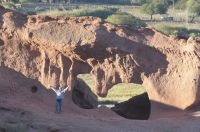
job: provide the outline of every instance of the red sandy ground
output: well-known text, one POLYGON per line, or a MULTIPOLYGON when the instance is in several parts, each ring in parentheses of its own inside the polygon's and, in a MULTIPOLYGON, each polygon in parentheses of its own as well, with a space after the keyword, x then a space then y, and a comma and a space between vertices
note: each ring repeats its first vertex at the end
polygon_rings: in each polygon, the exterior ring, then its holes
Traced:
POLYGON ((44 89, 41 84, 33 80, 29 79, 18 73, 12 70, 5 68, 0 68, 0 132, 2 130, 1 128, 7 127, 19 126, 15 128, 20 131, 19 125, 24 126, 28 132, 196 132, 200 131, 200 125, 199 127, 200 119, 200 112, 196 111, 196 112, 189 111, 185 112, 163 107, 154 106, 155 110, 152 110, 151 118, 148 120, 131 120, 125 119, 117 115, 109 109, 105 108, 101 108, 89 110, 85 109, 78 108, 78 106, 74 105, 70 97, 67 93, 64 103, 63 112, 60 114, 55 114, 54 111, 55 99, 55 95, 53 91, 44 89), (31 87, 34 85, 38 87, 38 91, 35 93, 31 93, 31 87))

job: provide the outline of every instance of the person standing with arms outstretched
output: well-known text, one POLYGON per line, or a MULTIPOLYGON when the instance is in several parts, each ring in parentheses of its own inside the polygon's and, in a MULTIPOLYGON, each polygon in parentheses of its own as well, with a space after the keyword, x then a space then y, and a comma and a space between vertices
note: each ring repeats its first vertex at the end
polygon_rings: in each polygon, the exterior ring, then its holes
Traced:
POLYGON ((62 111, 62 107, 63 101, 65 94, 65 93, 69 87, 66 87, 66 88, 62 90, 62 88, 58 87, 50 87, 56 94, 56 113, 61 113, 62 111))

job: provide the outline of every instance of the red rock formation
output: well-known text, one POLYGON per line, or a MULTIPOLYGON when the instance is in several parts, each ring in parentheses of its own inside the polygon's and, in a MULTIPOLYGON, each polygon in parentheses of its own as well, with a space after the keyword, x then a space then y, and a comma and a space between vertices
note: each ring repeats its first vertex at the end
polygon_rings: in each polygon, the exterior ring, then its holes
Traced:
POLYGON ((200 79, 199 75, 200 71, 200 46, 199 41, 191 39, 187 40, 178 40, 174 38, 168 37, 152 29, 147 28, 140 30, 135 30, 110 24, 102 21, 98 18, 88 17, 56 17, 54 18, 46 16, 26 16, 0 7, 0 66, 10 68, 21 73, 27 77, 38 80, 48 88, 53 85, 61 85, 62 87, 69 85, 73 88, 79 74, 91 73, 94 76, 96 84, 96 93, 101 96, 106 96, 109 89, 114 85, 118 83, 136 83, 144 85, 151 100, 184 109, 190 106, 198 104, 200 99, 200 79))

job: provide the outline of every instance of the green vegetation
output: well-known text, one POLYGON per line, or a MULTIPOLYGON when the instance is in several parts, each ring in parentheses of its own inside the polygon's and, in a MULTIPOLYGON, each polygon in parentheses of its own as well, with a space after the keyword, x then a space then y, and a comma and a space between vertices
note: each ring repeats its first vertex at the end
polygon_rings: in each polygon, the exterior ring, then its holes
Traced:
POLYGON ((5 2, 1 4, 0 5, 3 6, 4 8, 11 9, 16 9, 16 7, 14 3, 10 2, 5 2))
POLYGON ((39 0, 19 0, 20 3, 34 3, 39 2, 39 0))
POLYGON ((188 0, 177 0, 176 4, 175 5, 176 10, 177 9, 182 9, 180 10, 186 9, 186 4, 188 0))
POLYGON ((120 9, 116 8, 100 7, 95 9, 93 8, 86 8, 70 10, 59 10, 45 11, 37 13, 40 15, 45 15, 62 16, 90 16, 99 17, 106 20, 107 21, 115 24, 122 25, 129 25, 134 28, 138 28, 145 27, 146 25, 143 21, 127 13, 115 13, 120 9))
POLYGON ((199 16, 200 16, 200 0, 177 0, 176 5, 175 3, 175 8, 181 10, 186 11, 184 12, 188 12, 188 16, 190 17, 190 21, 191 23, 194 22, 194 19, 199 16))
POLYGON ((187 4, 189 12, 191 13, 190 18, 191 16, 191 22, 193 22, 196 16, 200 16, 200 0, 188 0, 187 4))
MULTIPOLYGON (((131 4, 131 1, 133 0, 76 0, 76 2, 90 3, 106 4, 115 4, 124 5, 131 4)), ((74 0, 73 2, 75 2, 74 0)))
POLYGON ((156 24, 158 25, 154 25, 155 29, 167 35, 174 35, 176 36, 181 33, 185 33, 192 37, 200 36, 200 29, 188 29, 182 26, 175 25, 161 24, 156 24))
POLYGON ((122 25, 128 25, 132 27, 137 28, 145 27, 146 25, 143 21, 129 14, 125 13, 120 13, 122 14, 114 14, 110 16, 105 20, 107 21, 115 24, 122 25))
POLYGON ((139 95, 145 92, 145 90, 143 86, 131 83, 125 84, 126 83, 121 83, 119 84, 118 84, 112 87, 112 89, 110 89, 108 94, 106 98, 100 98, 100 97, 98 98, 100 102, 101 101, 113 101, 120 102, 130 99, 130 98, 135 96, 138 95, 139 95))
MULTIPOLYGON (((145 92, 145 88, 143 86, 131 83, 126 83, 128 84, 123 83, 119 83, 121 84, 118 84, 112 87, 112 89, 110 89, 108 94, 106 98, 103 98, 99 97, 98 99, 100 103, 104 102, 106 103, 121 102, 129 99, 134 96, 141 94, 145 92)), ((80 74, 78 77, 84 80, 89 86, 92 90, 94 93, 95 89, 94 91, 95 87, 94 89, 95 84, 94 80, 90 74, 80 74)))
POLYGON ((145 4, 141 7, 141 11, 145 13, 150 15, 151 16, 151 20, 152 20, 152 16, 155 14, 165 14, 169 6, 169 5, 168 1, 164 0, 153 0, 145 4))
POLYGON ((107 18, 110 15, 114 13, 118 10, 117 8, 113 8, 99 7, 100 8, 92 9, 85 9, 87 8, 80 9, 68 10, 62 11, 58 10, 50 11, 46 11, 38 13, 38 14, 43 15, 49 15, 64 16, 64 15, 67 16, 90 16, 99 17, 103 19, 107 18))

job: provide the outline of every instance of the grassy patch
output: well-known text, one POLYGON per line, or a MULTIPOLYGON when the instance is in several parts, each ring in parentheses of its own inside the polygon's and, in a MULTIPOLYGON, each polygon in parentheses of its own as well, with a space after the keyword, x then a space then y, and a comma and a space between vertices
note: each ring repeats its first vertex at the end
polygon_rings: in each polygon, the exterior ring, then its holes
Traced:
POLYGON ((167 35, 176 35, 181 32, 185 32, 186 33, 190 36, 196 37, 194 36, 200 36, 200 29, 194 29, 190 28, 192 29, 187 29, 187 28, 181 25, 175 24, 177 25, 172 25, 166 24, 160 23, 162 24, 157 24, 153 26, 155 29, 167 35))
MULTIPOLYGON (((119 84, 118 84, 112 87, 112 89, 110 89, 106 98, 104 98, 98 97, 99 103, 101 104, 105 103, 107 104, 111 104, 121 102, 129 99, 134 96, 144 93, 146 91, 144 87, 143 86, 131 83, 121 83, 119 84)), ((89 86, 94 93, 95 86, 95 84, 94 80, 90 74, 81 74, 77 77, 83 79, 89 86)))
POLYGON ((93 8, 88 9, 86 8, 81 9, 67 10, 59 11, 61 10, 56 10, 48 11, 40 12, 37 14, 42 15, 46 15, 61 16, 90 16, 99 17, 103 19, 107 18, 110 15, 114 13, 119 9, 115 8, 112 8, 100 7, 98 8, 94 9, 96 8, 91 9, 93 8))
POLYGON ((125 13, 122 13, 118 14, 114 14, 110 16, 105 20, 107 21, 115 24, 122 25, 127 25, 131 26, 135 28, 139 28, 147 26, 146 25, 143 21, 129 14, 125 13))

